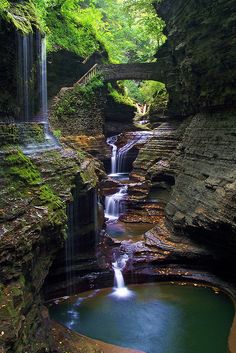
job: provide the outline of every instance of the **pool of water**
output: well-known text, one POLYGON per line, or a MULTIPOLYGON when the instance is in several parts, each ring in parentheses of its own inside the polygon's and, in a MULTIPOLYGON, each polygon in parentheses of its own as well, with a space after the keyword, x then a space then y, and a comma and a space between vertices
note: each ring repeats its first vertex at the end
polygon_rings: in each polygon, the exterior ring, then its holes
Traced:
POLYGON ((212 289, 204 287, 183 286, 166 283, 135 285, 129 287, 135 295, 123 300, 110 295, 113 289, 105 289, 86 293, 82 296, 50 306, 50 313, 52 318, 68 327, 85 335, 116 345, 141 350, 148 353, 228 353, 227 342, 234 314, 234 307, 232 301, 223 293, 216 294, 212 289))
POLYGON ((143 238, 143 234, 149 230, 154 227, 154 225, 149 223, 127 223, 119 221, 115 221, 117 222, 108 222, 106 225, 106 231, 111 237, 116 238, 119 240, 130 240, 138 241, 142 239, 143 238))

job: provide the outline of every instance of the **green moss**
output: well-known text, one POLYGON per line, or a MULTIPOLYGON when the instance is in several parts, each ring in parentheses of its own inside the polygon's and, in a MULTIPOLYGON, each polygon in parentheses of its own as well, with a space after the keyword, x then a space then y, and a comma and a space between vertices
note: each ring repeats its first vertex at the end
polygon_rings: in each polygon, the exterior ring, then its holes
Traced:
POLYGON ((93 103, 96 98, 96 92, 103 86, 103 82, 100 76, 96 75, 91 81, 85 85, 76 85, 73 89, 66 91, 54 108, 53 113, 59 120, 66 117, 70 119, 75 118, 80 110, 88 109, 93 103))
POLYGON ((5 161, 8 167, 7 170, 8 174, 14 178, 16 180, 18 180, 22 182, 27 185, 36 185, 42 182, 42 179, 40 173, 31 161, 26 155, 24 155, 22 151, 18 150, 15 151, 15 152, 6 157, 5 161))
POLYGON ((5 185, 5 189, 15 198, 25 199, 33 197, 32 204, 36 206, 45 206, 48 210, 48 221, 54 225, 64 225, 66 222, 66 206, 56 193, 53 190, 51 186, 45 183, 38 169, 30 159, 30 158, 24 155, 22 151, 18 150, 11 150, 1 163, 0 176, 1 177, 8 181, 8 187, 5 185))
POLYGON ((27 185, 37 185, 41 183, 42 181, 41 175, 37 169, 28 157, 20 150, 16 150, 15 152, 6 157, 5 161, 8 167, 7 171, 11 177, 12 176, 15 180, 20 181, 27 185))
POLYGON ((20 135, 19 130, 15 124, 0 124, 0 146, 12 144, 19 144, 20 142, 20 135))
POLYGON ((23 126, 21 130, 21 137, 22 143, 26 144, 34 142, 35 143, 41 143, 45 141, 45 133, 43 124, 23 124, 23 126))
POLYGON ((51 223, 55 225, 60 225, 64 223, 66 218, 65 207, 65 205, 61 200, 53 191, 49 185, 43 185, 40 187, 39 198, 39 204, 47 206, 49 214, 48 218, 50 222, 51 223))
POLYGON ((30 143, 41 143, 45 141, 45 129, 43 124, 31 123, 23 123, 21 124, 0 124, 0 146, 15 145, 26 145, 30 143))

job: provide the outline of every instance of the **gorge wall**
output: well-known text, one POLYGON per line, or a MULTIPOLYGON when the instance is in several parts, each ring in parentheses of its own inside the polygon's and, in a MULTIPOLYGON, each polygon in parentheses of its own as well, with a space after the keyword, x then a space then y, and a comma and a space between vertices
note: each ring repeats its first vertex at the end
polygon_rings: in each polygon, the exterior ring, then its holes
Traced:
POLYGON ((156 181, 168 181, 169 176, 175 178, 171 196, 166 208, 166 214, 170 225, 179 233, 184 233, 193 238, 198 242, 203 242, 216 251, 223 263, 233 266, 235 262, 236 240, 235 228, 236 224, 235 212, 236 208, 236 187, 235 180, 236 174, 235 91, 234 83, 236 76, 235 46, 236 4, 232 1, 222 1, 217 3, 195 0, 174 2, 167 0, 156 6, 158 12, 166 22, 166 32, 168 39, 158 53, 157 64, 162 72, 162 76, 170 96, 169 107, 169 118, 176 118, 166 126, 162 125, 157 130, 156 134, 141 151, 134 165, 133 178, 147 181, 153 185, 156 181), (180 121, 177 125, 173 121, 180 121))
POLYGON ((235 28, 236 22, 236 3, 232 0, 219 1, 216 3, 205 0, 199 1, 195 0, 183 1, 179 1, 165 0, 155 6, 158 13, 166 22, 166 26, 165 30, 168 40, 158 52, 157 57, 157 61, 161 72, 163 80, 166 84, 170 96, 169 107, 169 114, 179 116, 188 116, 203 110, 205 111, 223 109, 235 108, 235 101, 236 91, 234 83, 236 74, 235 28))

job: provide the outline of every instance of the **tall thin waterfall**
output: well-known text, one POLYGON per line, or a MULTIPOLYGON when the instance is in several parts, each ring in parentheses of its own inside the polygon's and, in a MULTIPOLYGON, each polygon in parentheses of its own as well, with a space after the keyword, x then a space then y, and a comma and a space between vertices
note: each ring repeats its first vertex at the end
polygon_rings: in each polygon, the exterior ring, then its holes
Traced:
POLYGON ((48 119, 48 108, 47 85, 47 72, 46 49, 46 37, 42 35, 38 30, 37 32, 27 35, 18 34, 18 102, 19 110, 17 122, 21 123, 19 126, 22 146, 24 153, 29 154, 59 147, 58 140, 50 133, 48 119), (34 126, 29 123, 36 123, 41 125, 41 131, 45 133, 37 140, 34 130, 34 126))
POLYGON ((48 108, 47 85, 47 72, 46 49, 46 37, 41 35, 38 31, 34 34, 22 35, 18 32, 18 88, 19 112, 19 122, 34 122, 34 121, 46 123, 48 122, 48 108), (37 75, 35 75, 35 71, 37 71, 37 75))
POLYGON ((48 121, 48 105, 47 84, 47 65, 46 44, 46 37, 41 37, 40 35, 41 39, 40 62, 40 79, 39 81, 40 85, 39 89, 40 93, 40 100, 41 104, 40 111, 42 119, 42 121, 47 123, 48 121))
POLYGON ((20 122, 30 122, 33 113, 32 96, 33 88, 32 90, 33 74, 33 34, 26 35, 22 35, 18 32, 18 92, 19 110, 19 114, 18 118, 20 122))

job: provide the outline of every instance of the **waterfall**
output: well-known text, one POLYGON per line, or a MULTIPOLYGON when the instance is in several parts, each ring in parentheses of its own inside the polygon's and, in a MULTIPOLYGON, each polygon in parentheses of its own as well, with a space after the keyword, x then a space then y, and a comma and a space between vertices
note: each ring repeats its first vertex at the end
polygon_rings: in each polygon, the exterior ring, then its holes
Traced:
POLYGON ((18 32, 18 92, 18 96, 19 114, 18 118, 20 122, 29 122, 33 112, 32 109, 32 101, 33 101, 32 97, 33 67, 33 35, 31 34, 27 35, 23 35, 18 32))
POLYGON ((125 285, 124 277, 123 276, 122 272, 126 266, 126 264, 129 259, 128 254, 123 254, 125 255, 120 256, 116 261, 112 263, 112 267, 114 271, 114 287, 113 291, 112 296, 119 298, 126 298, 130 297, 134 295, 134 293, 128 289, 125 285))
POLYGON ((46 42, 46 37, 42 35, 38 30, 34 33, 26 35, 18 34, 18 103, 19 109, 17 121, 20 123, 19 126, 22 148, 25 154, 30 154, 47 150, 59 148, 58 140, 51 134, 49 127, 48 116, 47 78, 46 42), (38 139, 37 128, 35 131, 35 124, 39 124, 43 130, 43 136, 38 139))
POLYGON ((66 295, 69 296, 76 293, 80 279, 80 270, 84 271, 83 264, 81 269, 80 255, 84 253, 95 262, 98 242, 98 232, 97 205, 97 190, 92 189, 84 193, 81 192, 80 183, 81 183, 79 175, 75 180, 75 186, 72 191, 72 201, 67 203, 67 238, 65 244, 65 254, 64 252, 65 259, 64 266, 66 266, 65 270, 66 274, 66 295))
POLYGON ((142 131, 142 133, 129 133, 128 140, 126 144, 120 148, 116 146, 118 138, 120 135, 113 136, 108 138, 107 140, 107 144, 112 147, 111 160, 111 172, 110 176, 116 177, 117 176, 127 172, 127 153, 137 144, 141 142, 146 142, 147 139, 151 136, 151 132, 142 131))
POLYGON ((105 201, 105 217, 109 219, 110 220, 114 220, 118 219, 120 215, 124 212, 124 205, 123 201, 127 195, 127 189, 128 189, 127 185, 123 185, 118 192, 112 195, 108 196, 106 196, 105 201))
POLYGON ((46 44, 46 37, 42 37, 40 36, 40 64, 40 78, 39 82, 40 84, 39 88, 40 96, 40 101, 41 105, 40 110, 40 114, 43 122, 48 122, 48 107, 47 86, 47 65, 46 44))
POLYGON ((117 158, 116 167, 116 172, 118 173, 125 172, 126 163, 126 157, 128 152, 133 146, 137 144, 137 140, 135 139, 133 139, 129 141, 128 140, 127 144, 122 147, 117 151, 117 155, 116 160, 117 158))
POLYGON ((137 143, 137 139, 133 139, 128 141, 126 145, 125 145, 119 149, 116 145, 117 140, 118 136, 113 136, 107 139, 107 144, 111 146, 112 147, 111 162, 111 175, 115 175, 119 173, 125 172, 125 161, 127 152, 137 143))
POLYGON ((116 170, 116 166, 117 162, 116 164, 117 152, 117 145, 116 147, 115 142, 117 142, 117 136, 113 136, 107 139, 107 144, 111 146, 112 147, 111 162, 111 174, 115 174, 117 173, 116 170))
POLYGON ((67 206, 67 220, 68 218, 67 227, 67 238, 65 243, 66 269, 66 285, 67 293, 66 293, 68 296, 74 293, 73 274, 73 261, 75 254, 74 240, 75 234, 74 215, 75 211, 74 202, 70 202, 67 206))

